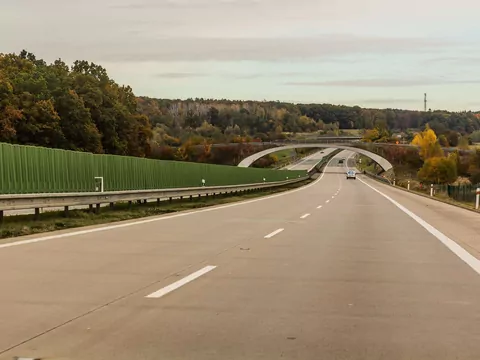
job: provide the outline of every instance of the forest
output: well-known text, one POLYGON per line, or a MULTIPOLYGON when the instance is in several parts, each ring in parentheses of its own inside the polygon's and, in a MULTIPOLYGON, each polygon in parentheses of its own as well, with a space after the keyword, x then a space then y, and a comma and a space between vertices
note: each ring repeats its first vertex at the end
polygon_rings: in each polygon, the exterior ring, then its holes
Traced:
POLYGON ((277 102, 243 101, 203 99, 170 100, 136 96, 131 87, 118 84, 108 76, 107 70, 100 65, 83 60, 76 61, 70 66, 60 59, 49 64, 24 50, 17 54, 0 54, 0 142, 42 146, 89 152, 188 161, 195 161, 234 165, 244 157, 258 150, 258 143, 294 136, 298 133, 314 133, 318 135, 342 135, 354 130, 365 134, 366 138, 376 142, 389 141, 393 133, 401 132, 411 139, 427 124, 437 135, 442 145, 457 146, 462 137, 480 140, 480 114, 475 112, 422 111, 411 111, 395 109, 371 109, 328 104, 297 104, 277 102))

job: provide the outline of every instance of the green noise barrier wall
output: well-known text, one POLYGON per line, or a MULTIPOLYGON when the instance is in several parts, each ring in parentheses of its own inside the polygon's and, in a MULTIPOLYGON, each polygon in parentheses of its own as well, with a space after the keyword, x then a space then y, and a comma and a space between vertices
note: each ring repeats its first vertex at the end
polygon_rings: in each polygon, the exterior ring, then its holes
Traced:
POLYGON ((95 191, 95 177, 103 177, 105 191, 135 190, 192 187, 202 186, 202 179, 205 179, 205 186, 237 185, 242 184, 261 183, 265 177, 266 182, 281 181, 306 176, 307 171, 298 171, 276 170, 253 168, 172 161, 167 161, 112 155, 103 155, 47 148, 0 143, 0 194, 44 193, 67 192, 90 192, 95 191))

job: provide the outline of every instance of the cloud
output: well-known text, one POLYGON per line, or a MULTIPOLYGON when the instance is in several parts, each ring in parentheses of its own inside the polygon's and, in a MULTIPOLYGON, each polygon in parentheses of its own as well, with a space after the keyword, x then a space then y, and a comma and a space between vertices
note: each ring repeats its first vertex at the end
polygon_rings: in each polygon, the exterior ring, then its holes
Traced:
POLYGON ((458 44, 436 39, 408 38, 364 37, 341 34, 331 34, 322 36, 303 38, 202 38, 186 37, 182 38, 160 37, 153 39, 137 37, 105 41, 99 40, 94 43, 81 39, 75 42, 62 41, 52 42, 47 39, 41 41, 38 45, 69 57, 77 58, 79 53, 89 52, 89 57, 98 61, 121 62, 144 62, 148 61, 165 62, 186 61, 190 62, 209 61, 267 61, 271 62, 290 61, 303 61, 332 59, 352 55, 358 56, 371 55, 415 54, 440 52, 446 48, 458 44))
POLYGON ((230 73, 218 74, 219 77, 230 78, 242 80, 247 80, 265 78, 278 78, 282 77, 287 78, 294 77, 292 78, 305 77, 309 77, 317 75, 310 72, 266 72, 264 73, 250 73, 240 74, 230 73))
POLYGON ((232 72, 217 72, 214 71, 210 72, 172 72, 160 73, 153 75, 158 78, 175 79, 184 79, 202 77, 213 77, 223 79, 248 80, 258 79, 273 78, 298 78, 305 77, 310 78, 314 76, 322 76, 318 73, 306 72, 296 72, 294 71, 290 72, 286 71, 270 72, 266 72, 262 73, 258 72, 250 73, 244 73, 240 72, 236 73, 232 72))
POLYGON ((464 80, 450 80, 438 78, 432 79, 396 79, 393 78, 389 79, 363 79, 341 80, 310 82, 287 82, 283 85, 294 86, 314 86, 337 87, 403 87, 420 86, 443 85, 470 84, 480 84, 480 79, 464 80))
POLYGON ((366 104, 385 104, 406 103, 415 103, 422 102, 423 98, 411 98, 372 98, 368 99, 365 99, 356 101, 359 103, 366 104))
POLYGON ((427 65, 432 65, 440 63, 448 63, 454 65, 473 65, 477 66, 480 62, 480 56, 452 56, 450 57, 435 57, 437 58, 426 59, 426 60, 422 62, 427 65))
POLYGON ((233 6, 238 6, 247 7, 258 4, 260 0, 197 0, 193 1, 183 0, 158 0, 156 1, 148 1, 132 2, 125 4, 118 4, 110 5, 109 8, 114 9, 140 10, 149 9, 161 9, 165 10, 174 9, 194 9, 217 8, 223 6, 231 8, 233 6))
POLYGON ((208 76, 208 74, 196 73, 176 73, 170 72, 172 73, 160 73, 155 75, 155 77, 161 78, 178 79, 186 79, 191 78, 208 76))

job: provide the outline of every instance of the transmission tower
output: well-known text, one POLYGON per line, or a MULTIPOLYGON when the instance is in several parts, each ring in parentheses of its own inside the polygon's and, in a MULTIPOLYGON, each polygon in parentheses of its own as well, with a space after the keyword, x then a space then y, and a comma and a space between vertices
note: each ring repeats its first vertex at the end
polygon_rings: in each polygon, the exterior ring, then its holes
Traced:
POLYGON ((426 113, 427 109, 427 95, 428 94, 424 93, 424 110, 426 113))

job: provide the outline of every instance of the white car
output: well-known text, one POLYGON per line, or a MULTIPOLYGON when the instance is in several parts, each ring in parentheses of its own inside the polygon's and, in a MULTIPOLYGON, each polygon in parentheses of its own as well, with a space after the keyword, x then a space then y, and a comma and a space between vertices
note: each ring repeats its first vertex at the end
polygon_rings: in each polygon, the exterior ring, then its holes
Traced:
POLYGON ((347 180, 351 178, 356 179, 356 174, 354 170, 348 170, 346 174, 346 178, 347 180))

